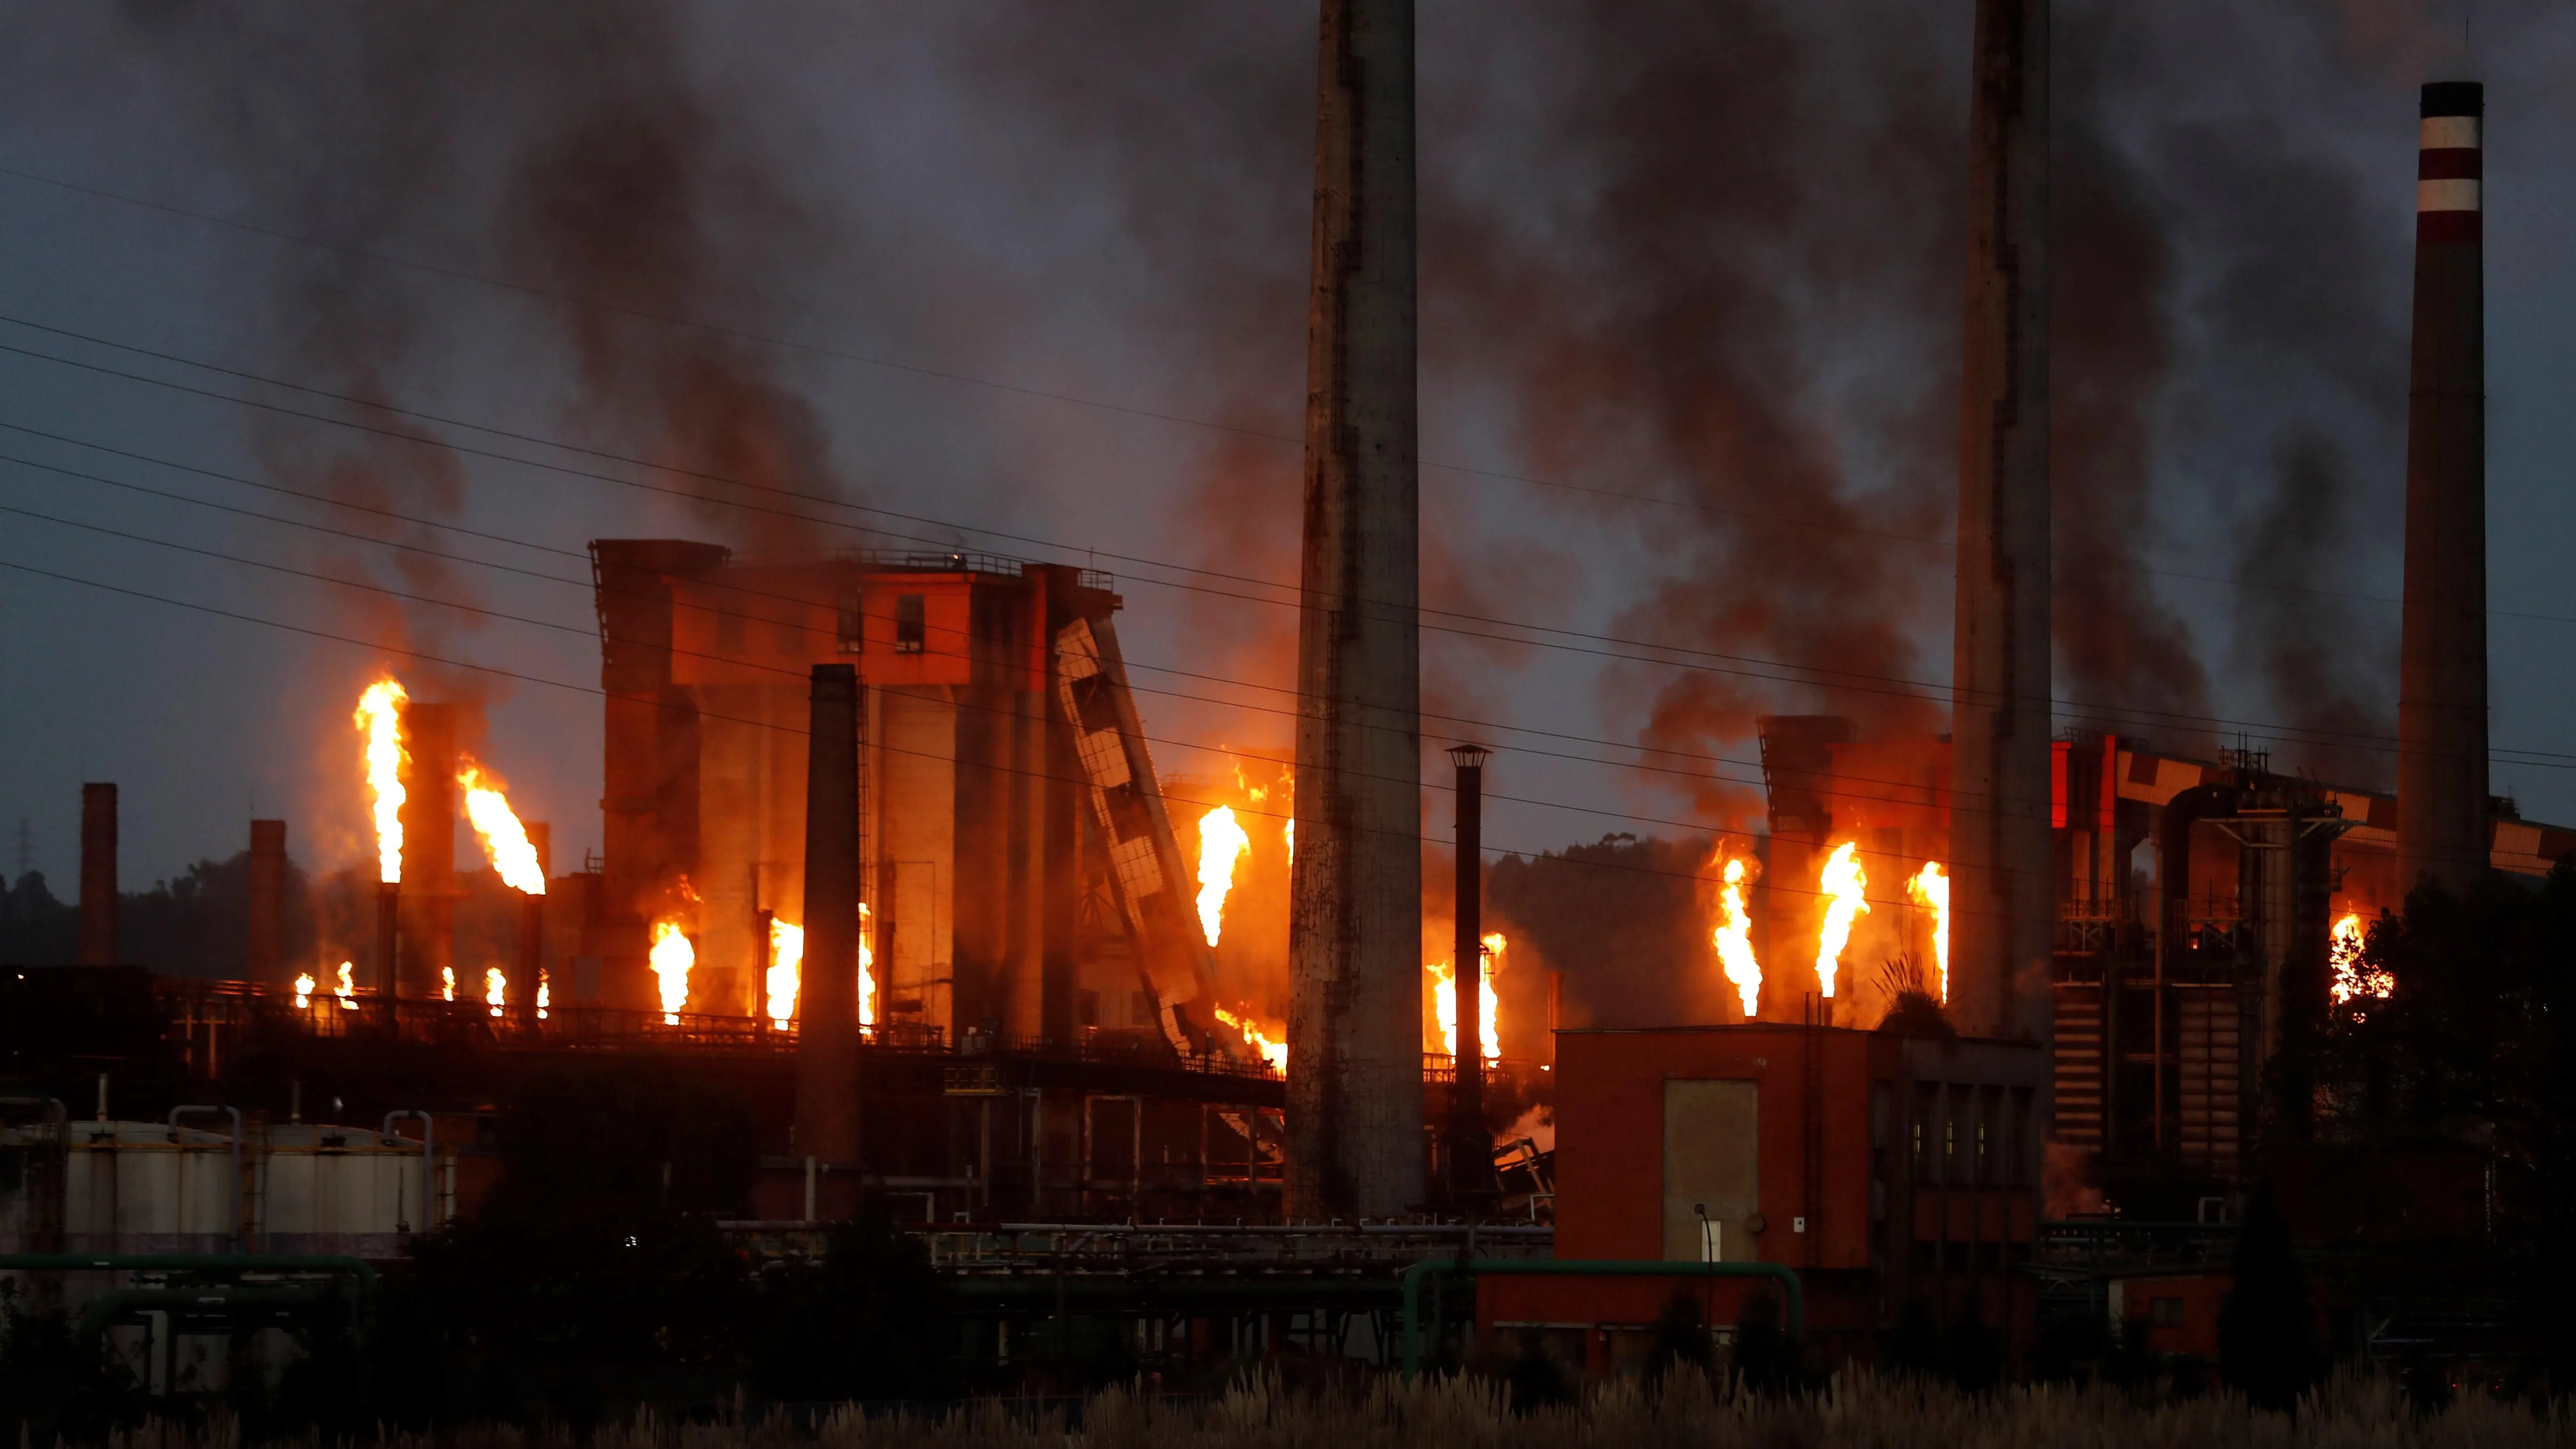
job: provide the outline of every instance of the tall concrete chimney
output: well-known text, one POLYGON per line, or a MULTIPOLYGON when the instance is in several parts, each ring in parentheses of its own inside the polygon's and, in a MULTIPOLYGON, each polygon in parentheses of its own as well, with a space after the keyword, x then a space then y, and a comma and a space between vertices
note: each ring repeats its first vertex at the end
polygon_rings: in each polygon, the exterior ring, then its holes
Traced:
POLYGON ((2482 85, 2472 82, 2439 82, 2422 87, 2409 410, 2401 675, 2398 846, 2401 887, 2427 879, 2457 891, 2489 865, 2482 233, 2482 85))
POLYGON ((1953 1014, 1965 1032, 2048 1039, 2052 1025, 2051 651, 2049 448, 2048 0, 1978 0, 1975 44, 1956 603, 1951 827, 1953 1014))
POLYGON ((1421 1018, 1417 598, 1418 544, 1414 12, 1413 0, 1322 0, 1312 245, 1295 804, 1296 847, 1291 884, 1287 1211, 1293 1217, 1396 1214, 1424 1202, 1421 1018))
MULTIPOLYGON (((519 934, 512 967, 506 975, 505 998, 511 1026, 523 1036, 535 1037, 539 1032, 538 1001, 546 963, 546 894, 522 893, 520 907, 519 934)), ((537 859, 540 879, 551 878, 551 826, 542 822, 526 822, 524 826, 537 859)))
MULTIPOLYGON (((414 997, 436 997, 454 966, 454 911, 458 893, 454 868, 458 811, 456 706, 413 699, 403 706, 401 717, 405 798, 400 814, 403 831, 401 894, 406 918, 399 967, 410 978, 399 984, 414 997)), ((458 990, 465 993, 469 983, 459 980, 458 990)))
POLYGON ((255 982, 278 982, 285 976, 283 948, 287 854, 287 828, 284 820, 253 820, 250 824, 248 867, 248 904, 245 978, 255 982))
POLYGON ((857 1035, 857 988, 860 879, 858 725, 859 686, 854 665, 826 664, 812 669, 804 879, 804 955, 799 987, 794 1150, 829 1164, 854 1164, 859 1150, 857 1035))
POLYGON ((83 966, 111 966, 117 964, 118 850, 118 792, 114 783, 90 782, 83 785, 77 962, 83 966))

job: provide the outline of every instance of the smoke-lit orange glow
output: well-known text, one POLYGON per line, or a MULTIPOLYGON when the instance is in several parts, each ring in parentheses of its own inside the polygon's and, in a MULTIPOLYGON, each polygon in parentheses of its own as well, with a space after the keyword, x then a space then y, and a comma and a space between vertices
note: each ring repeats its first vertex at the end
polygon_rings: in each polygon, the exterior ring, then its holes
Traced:
POLYGON ((2330 947, 2331 980, 2330 991, 2335 1003, 2341 1007, 2360 999, 2387 999, 2393 992, 2394 980, 2387 972, 2369 966, 2364 959, 2366 940, 2364 923, 2358 913, 2348 913, 2334 922, 2330 947))
POLYGON ((451 1003, 456 999, 456 977, 452 967, 442 967, 441 973, 442 980, 441 989, 442 1000, 451 1003))
POLYGON ((652 941, 649 952, 649 964, 658 982, 659 998, 666 1024, 676 1025, 689 997, 689 977, 694 964, 694 946, 677 921, 656 921, 651 928, 652 941))
POLYGON ((1907 884, 1908 896, 1916 903, 1932 912, 1933 920, 1932 936, 1936 965, 1938 998, 1945 1006, 1948 1002, 1949 970, 1948 939, 1950 883, 1940 862, 1927 862, 1907 884))
POLYGON ((1866 879, 1854 842, 1845 842, 1833 851, 1819 874, 1819 891, 1825 909, 1820 928, 1819 950, 1816 960, 1820 993, 1825 1000, 1835 998, 1840 961, 1856 919, 1870 911, 1865 898, 1866 879))
POLYGON ((344 960, 337 968, 337 981, 334 994, 343 1009, 354 1009, 354 962, 344 960))
POLYGON ((506 1004, 506 975, 499 967, 487 967, 485 974, 485 1000, 491 1017, 497 1018, 503 1016, 506 1004))
POLYGON ((311 998, 317 984, 315 978, 308 973, 300 973, 295 979, 294 986, 296 1007, 305 1008, 309 1006, 311 998))
POLYGON ((1750 919, 1746 896, 1751 871, 1747 861, 1739 857, 1725 862, 1720 900, 1721 920, 1712 934, 1725 976, 1736 991, 1743 1016, 1748 1021, 1756 1018, 1762 974, 1750 936, 1750 919))
MULTIPOLYGON (((1457 1054, 1457 991, 1453 963, 1444 961, 1424 965, 1431 982, 1438 1051, 1453 1057, 1457 1054)), ((1499 1059, 1498 1001, 1489 972, 1480 972, 1479 1012, 1481 1056, 1489 1061, 1499 1059)), ((1487 951, 1498 956, 1505 945, 1503 937, 1497 932, 1482 938, 1487 951)))
POLYGON ((387 677, 365 690, 354 719, 365 740, 364 757, 378 851, 380 882, 400 882, 403 835, 400 812, 407 795, 400 776, 405 757, 400 738, 399 713, 408 696, 399 683, 387 677))
POLYGON ((480 766, 468 760, 460 769, 457 781, 465 793, 466 813, 495 869, 507 885, 529 896, 543 896, 546 892, 546 877, 537 853, 522 824, 508 804, 500 781, 484 772, 480 766))
POLYGON ((1246 1043, 1283 1076, 1286 1072, 1287 1046, 1284 1040, 1274 1038, 1257 1024, 1222 1007, 1214 1008, 1214 1014, 1219 1022, 1238 1031, 1246 1043))
POLYGON ((1197 910, 1206 942, 1213 948, 1221 938, 1223 906, 1233 882, 1237 866, 1250 849, 1250 839, 1230 807, 1221 805, 1210 810, 1199 820, 1199 848, 1197 910))

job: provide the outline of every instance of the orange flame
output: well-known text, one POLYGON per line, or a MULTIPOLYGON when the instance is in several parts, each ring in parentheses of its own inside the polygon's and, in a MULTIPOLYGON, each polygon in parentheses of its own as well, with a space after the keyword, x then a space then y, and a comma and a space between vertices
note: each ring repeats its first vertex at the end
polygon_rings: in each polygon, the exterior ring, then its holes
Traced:
POLYGON ((451 1003, 456 999, 456 977, 452 967, 441 967, 442 980, 441 991, 443 1001, 451 1003))
POLYGON ((2336 1005, 2348 1005, 2358 999, 2387 999, 2393 994, 2394 980, 2386 971, 2369 966, 2364 959, 2366 940, 2364 923, 2358 913, 2348 913, 2334 922, 2330 949, 2331 979, 2330 992, 2336 1005))
POLYGON ((364 757, 378 849, 380 882, 400 882, 403 830, 399 814, 407 796, 400 775, 406 757, 400 739, 399 710, 408 698, 400 683, 387 677, 366 689, 355 714, 355 722, 365 739, 364 757))
POLYGON ((1275 1039, 1257 1024, 1222 1007, 1214 1008, 1214 1014, 1219 1022, 1240 1032, 1246 1044, 1254 1049, 1275 1070, 1284 1075, 1286 1071, 1287 1046, 1284 1040, 1275 1039))
POLYGON ((1825 902, 1816 967, 1822 998, 1832 999, 1836 993, 1839 962, 1857 918, 1870 912, 1865 897, 1866 879, 1854 842, 1845 842, 1834 850, 1819 874, 1819 891, 1825 902))
POLYGON ((337 968, 337 983, 333 993, 343 1009, 355 1009, 353 975, 354 969, 353 962, 344 960, 337 968))
POLYGON ((1933 913, 1933 943, 1936 963, 1938 996, 1941 1003, 1947 1005, 1949 977, 1948 938, 1950 883, 1940 862, 1927 862, 1907 884, 1909 898, 1933 913))
POLYGON ((859 1018, 863 1026, 875 1025, 877 1019, 876 1000, 876 986, 873 975, 873 951, 869 939, 868 925, 870 914, 869 906, 863 902, 859 905, 860 927, 858 944, 859 964, 858 996, 859 1018))
POLYGON ((299 973, 294 982, 294 1005, 300 1009, 309 1007, 311 998, 317 984, 315 978, 308 973, 299 973))
POLYGON ((765 975, 767 1013, 775 1026, 783 1030, 793 1020, 800 981, 804 936, 803 927, 773 917, 770 924, 769 941, 769 963, 765 975))
POLYGON ((1762 974, 1750 936, 1750 919, 1745 896, 1750 874, 1747 860, 1739 857, 1726 861, 1720 898, 1721 920, 1712 935, 1726 979, 1735 987, 1743 1016, 1748 1022, 1756 1017, 1762 974))
POLYGON ((694 964, 694 946, 677 921, 663 920, 653 923, 649 964, 658 981, 660 1003, 667 1024, 675 1025, 688 1000, 690 974, 694 964))
MULTIPOLYGON (((770 925, 769 960, 765 975, 766 1012, 775 1027, 785 1029, 796 1019, 805 936, 804 927, 773 916, 770 925)), ((864 927, 869 908, 862 902, 859 908, 862 925, 858 942, 859 967, 858 990, 860 1024, 873 1025, 875 1020, 875 985, 872 972, 873 952, 864 927)))
POLYGON ((508 886, 532 897, 546 894, 546 876, 536 851, 521 822, 507 802, 501 783, 469 759, 459 768, 458 783, 464 789, 467 815, 496 871, 508 886))
MULTIPOLYGON (((1456 974, 1451 962, 1445 961, 1425 965, 1432 984, 1434 1012, 1439 1041, 1438 1050, 1453 1057, 1457 1054, 1457 1001, 1456 974)), ((1480 962, 1479 993, 1480 1055, 1487 1060, 1499 1060, 1498 998, 1489 975, 1480 962)), ((1500 932, 1482 937, 1485 953, 1498 957, 1506 944, 1500 932)))
POLYGON ((550 1015, 550 982, 547 974, 541 970, 537 993, 537 1015, 540 1020, 548 1019, 550 1015))
POLYGON ((1199 822, 1200 847, 1197 877, 1200 887, 1196 902, 1205 940, 1213 948, 1221 937, 1223 906, 1232 885, 1237 865, 1250 850, 1250 839, 1230 807, 1221 805, 1209 810, 1199 822))
POLYGON ((497 1018, 503 1016, 506 1004, 506 975, 498 966, 485 968, 485 1000, 491 1017, 497 1018))

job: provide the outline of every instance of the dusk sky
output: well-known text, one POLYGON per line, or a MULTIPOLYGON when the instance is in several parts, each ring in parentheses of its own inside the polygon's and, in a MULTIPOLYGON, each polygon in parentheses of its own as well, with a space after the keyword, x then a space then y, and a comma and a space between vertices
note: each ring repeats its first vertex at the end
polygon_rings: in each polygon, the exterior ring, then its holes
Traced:
MULTIPOLYGON (((1316 14, 1290 4, 273 5, 198 11, 136 3, 0 8, 0 824, 13 877, 21 819, 58 896, 74 888, 80 781, 120 783, 127 888, 242 849, 251 816, 283 815, 308 868, 350 863, 364 824, 351 707, 375 673, 490 706, 480 754, 555 831, 558 870, 599 846, 601 700, 586 541, 599 536, 696 536, 752 551, 951 548, 1092 565, 1119 577, 1124 640, 1162 772, 1204 775, 1289 744, 1316 14)), ((1470 736, 1495 747, 1486 843, 1510 851, 1754 821, 1756 714, 1841 711, 1884 728, 1941 729, 1949 660, 1968 0, 1422 0, 1421 70, 1426 752, 1470 736)), ((2576 10, 2535 0, 2069 3, 2059 6, 2057 493, 2061 712, 2197 753, 2244 742, 2345 777, 2391 770, 2417 84, 2486 81, 2493 785, 2533 817, 2575 824, 2576 408, 2576 10)))

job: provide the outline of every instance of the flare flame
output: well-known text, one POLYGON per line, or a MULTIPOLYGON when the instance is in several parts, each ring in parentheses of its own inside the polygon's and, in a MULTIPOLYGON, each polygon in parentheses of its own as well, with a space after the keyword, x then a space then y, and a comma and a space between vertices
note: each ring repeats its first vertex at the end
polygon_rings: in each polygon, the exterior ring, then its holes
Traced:
MULTIPOLYGON (((1438 1050, 1453 1057, 1458 1053, 1456 973, 1451 962, 1442 961, 1424 966, 1432 982, 1434 1014, 1439 1038, 1438 1050)), ((1498 1012, 1498 1000, 1488 971, 1479 970, 1479 991, 1480 1055, 1487 1061, 1500 1059, 1498 1012)), ((1487 954, 1499 957, 1507 942, 1501 933, 1491 933, 1481 938, 1487 954)))
POLYGON ((680 1013, 688 1003, 689 977, 694 964, 694 946, 677 921, 661 920, 653 924, 649 964, 658 981, 660 1002, 666 1024, 677 1025, 680 1013))
POLYGON ((546 877, 537 853, 519 818, 510 808, 500 782, 469 760, 460 769, 457 781, 465 793, 466 812, 495 869, 508 886, 532 897, 546 894, 546 877))
POLYGON ((378 849, 380 882, 399 883, 404 832, 399 815, 408 794, 400 779, 405 756, 400 737, 399 712, 408 697, 400 683, 387 677, 370 686, 364 693, 353 718, 365 741, 364 757, 378 849))
POLYGON ((803 927, 773 917, 770 923, 769 940, 769 963, 765 976, 767 1012, 774 1026, 784 1030, 794 1018, 801 975, 801 963, 804 946, 803 927))
POLYGON ((1945 1006, 1948 1002, 1949 971, 1948 942, 1950 882, 1940 862, 1927 862, 1907 884, 1908 896, 1919 905, 1931 911, 1933 918, 1932 937, 1936 964, 1938 998, 1945 1006))
POLYGON ((1214 1014, 1219 1022, 1238 1031, 1247 1045, 1251 1047, 1276 1071, 1285 1075, 1287 1060, 1287 1046, 1284 1040, 1274 1039, 1259 1025, 1224 1008, 1214 1008, 1214 1014))
POLYGON ((1819 874, 1819 893, 1825 900, 1817 961, 1817 972, 1821 996, 1829 1000, 1835 998, 1840 959, 1856 919, 1870 911, 1865 897, 1866 877, 1858 856, 1856 843, 1847 841, 1833 851, 1819 874))
POLYGON ((1200 820, 1197 909, 1206 941, 1213 948, 1221 937, 1223 907, 1232 885, 1237 866, 1250 849, 1250 838, 1229 806, 1220 805, 1208 811, 1200 820))
POLYGON ((506 975, 499 967, 487 967, 485 974, 485 1000, 491 1017, 498 1018, 504 1015, 506 1003, 506 975))
POLYGON ((1751 872, 1745 858, 1728 859, 1723 869, 1723 886, 1720 893, 1721 921, 1712 934, 1726 978, 1736 991, 1744 1020, 1756 1019, 1762 974, 1750 936, 1750 918, 1745 895, 1751 872))

